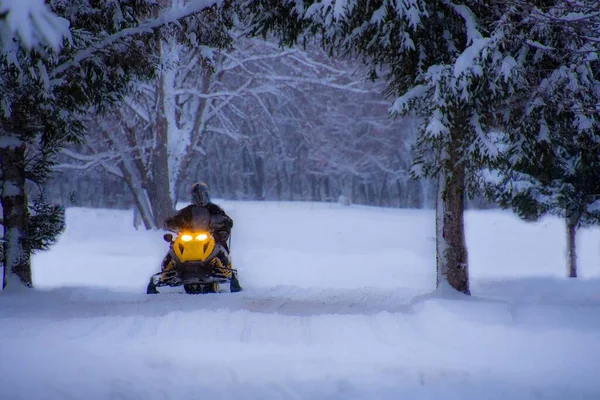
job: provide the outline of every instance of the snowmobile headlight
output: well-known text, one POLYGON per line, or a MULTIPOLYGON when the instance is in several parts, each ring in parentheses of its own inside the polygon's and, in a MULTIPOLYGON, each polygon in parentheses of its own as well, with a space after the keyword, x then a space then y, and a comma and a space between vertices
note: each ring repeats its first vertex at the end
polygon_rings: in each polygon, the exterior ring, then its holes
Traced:
POLYGON ((196 240, 203 241, 207 239, 208 237, 209 236, 205 233, 202 233, 196 236, 196 240))
POLYGON ((191 235, 185 234, 181 236, 181 239, 186 242, 190 241, 194 238, 191 235))

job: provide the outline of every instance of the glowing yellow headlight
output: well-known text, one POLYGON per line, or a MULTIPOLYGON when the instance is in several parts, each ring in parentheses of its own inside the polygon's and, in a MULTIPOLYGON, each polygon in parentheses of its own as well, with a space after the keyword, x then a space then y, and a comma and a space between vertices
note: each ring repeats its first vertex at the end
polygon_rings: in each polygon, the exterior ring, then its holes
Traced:
POLYGON ((207 239, 208 237, 208 235, 204 233, 203 233, 201 234, 200 234, 196 236, 196 240, 203 241, 207 239))
POLYGON ((181 239, 186 242, 189 241, 190 241, 194 238, 191 235, 185 234, 181 236, 181 239))

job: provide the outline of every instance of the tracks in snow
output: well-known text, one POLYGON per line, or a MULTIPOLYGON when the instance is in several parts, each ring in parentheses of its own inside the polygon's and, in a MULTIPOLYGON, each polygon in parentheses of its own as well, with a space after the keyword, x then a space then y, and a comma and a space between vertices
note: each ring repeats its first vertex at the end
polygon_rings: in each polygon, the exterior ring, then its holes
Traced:
MULTIPOLYGON (((511 387, 515 395, 527 389, 521 385, 522 375, 527 377, 527 384, 558 394, 563 382, 589 382, 574 373, 568 376, 557 367, 564 363, 564 332, 546 333, 545 342, 539 343, 539 333, 529 329, 516 329, 502 303, 483 302, 479 300, 455 302, 420 296, 410 290, 361 289, 356 291, 312 289, 280 286, 246 291, 235 294, 224 293, 196 296, 174 293, 154 296, 89 289, 38 291, 24 295, 3 295, 0 311, 0 333, 12 341, 0 344, 0 353, 17 363, 8 376, 15 385, 32 376, 42 393, 54 392, 57 398, 91 396, 98 398, 168 398, 165 387, 179 387, 178 392, 227 399, 239 398, 240 392, 257 399, 327 398, 334 399, 411 397, 419 389, 422 398, 434 397, 450 384, 460 388, 467 380, 470 390, 476 388, 489 395, 489 386, 511 387), (493 351, 498 342, 490 332, 490 326, 503 325, 501 332, 508 338, 501 352, 493 351), (83 379, 74 385, 71 378, 74 374, 83 379), (547 387, 551 376, 557 387, 547 387), (511 360, 511 368, 505 369, 507 358, 511 360)), ((579 343, 595 343, 595 331, 587 333, 573 332, 572 359, 589 363, 596 359, 589 346, 575 346, 579 343)), ((16 393, 29 393, 34 387, 12 386, 16 393)))
POLYGON ((131 316, 156 317, 175 312, 226 310, 230 312, 245 311, 254 313, 304 316, 338 314, 349 315, 377 314, 381 312, 398 313, 408 312, 411 299, 420 292, 412 289, 388 290, 365 288, 355 290, 323 289, 310 289, 288 286, 280 286, 271 288, 250 289, 239 293, 223 293, 200 295, 188 295, 181 293, 166 293, 154 295, 115 292, 102 289, 88 288, 74 288, 32 292, 26 296, 6 295, 2 300, 7 306, 0 309, 0 318, 17 315, 21 318, 57 317, 61 319, 68 318, 88 318, 118 316, 131 316))

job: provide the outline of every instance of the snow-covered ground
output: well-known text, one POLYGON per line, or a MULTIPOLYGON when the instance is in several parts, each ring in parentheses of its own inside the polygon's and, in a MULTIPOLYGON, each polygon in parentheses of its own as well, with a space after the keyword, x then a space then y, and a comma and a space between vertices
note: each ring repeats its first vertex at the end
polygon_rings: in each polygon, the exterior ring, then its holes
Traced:
POLYGON ((235 220, 232 244, 234 264, 239 270, 245 292, 191 296, 173 291, 152 297, 144 294, 149 275, 156 271, 166 248, 161 233, 134 231, 129 211, 68 209, 68 229, 55 247, 34 257, 34 279, 38 290, 28 293, 0 293, 0 399, 530 399, 600 399, 600 229, 582 230, 578 240, 581 280, 567 280, 565 275, 563 223, 550 217, 535 224, 525 224, 506 212, 480 211, 466 214, 473 298, 443 299, 425 295, 434 288, 435 273, 433 211, 383 209, 332 204, 220 202, 235 220))

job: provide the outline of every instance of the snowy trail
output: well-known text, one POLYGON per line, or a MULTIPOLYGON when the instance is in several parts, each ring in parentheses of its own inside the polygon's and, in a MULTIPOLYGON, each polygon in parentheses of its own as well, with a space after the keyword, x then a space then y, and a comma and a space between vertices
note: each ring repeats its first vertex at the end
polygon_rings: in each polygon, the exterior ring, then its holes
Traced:
POLYGON ((127 214, 111 211, 69 210, 70 228, 53 251, 36 256, 36 282, 41 289, 29 294, 0 294, 0 399, 173 399, 190 398, 239 399, 567 399, 600 399, 600 334, 600 286, 598 256, 587 243, 595 242, 594 231, 583 232, 582 269, 591 279, 574 281, 555 277, 563 267, 551 250, 542 255, 540 265, 532 265, 533 257, 518 246, 533 248, 557 234, 552 225, 538 227, 546 236, 531 236, 532 226, 495 214, 480 213, 471 222, 472 242, 503 229, 513 232, 515 241, 482 262, 481 253, 473 256, 474 298, 463 300, 441 299, 422 295, 431 290, 430 226, 423 224, 426 213, 355 208, 335 210, 325 206, 277 205, 263 224, 252 223, 266 205, 232 203, 238 226, 235 261, 244 275, 245 292, 191 296, 173 292, 150 297, 141 292, 165 246, 154 235, 129 229, 127 214), (337 238, 328 244, 305 245, 314 230, 314 220, 328 219, 324 227, 313 235, 337 238), (280 235, 269 235, 287 214, 288 228, 280 235), (271 247, 275 256, 264 260, 253 257, 271 247), (399 235, 396 224, 405 225, 407 231, 399 235), (374 236, 373 219, 382 231, 374 236), (358 236, 349 226, 363 227, 358 236), (500 268, 507 278, 498 279, 500 268))
POLYGON ((7 296, 3 300, 7 307, 0 309, 0 317, 9 317, 15 315, 26 318, 28 309, 34 319, 41 315, 83 318, 111 315, 127 316, 143 314, 150 317, 164 315, 175 311, 226 310, 231 312, 240 311, 299 316, 341 314, 374 314, 382 312, 410 312, 409 304, 412 298, 419 293, 413 289, 396 290, 364 289, 354 291, 348 290, 311 290, 295 287, 280 286, 271 288, 255 289, 248 289, 243 292, 234 294, 225 291, 221 293, 201 296, 187 296, 181 291, 166 293, 154 296, 139 294, 113 292, 101 289, 78 288, 51 290, 34 294, 27 299, 18 296, 13 299, 7 296), (56 303, 61 304, 60 308, 56 308, 56 303))
MULTIPOLYGON (((25 398, 50 390, 60 398, 76 397, 89 389, 91 398, 110 398, 112 389, 116 398, 130 398, 127 387, 139 398, 144 397, 144 387, 157 399, 165 384, 177 386, 177 394, 186 388, 196 394, 219 387, 217 398, 243 397, 248 398, 283 398, 328 398, 327 393, 348 398, 376 395, 380 398, 394 398, 405 390, 419 390, 424 397, 440 392, 449 385, 468 384, 470 392, 480 387, 486 398, 501 398, 509 394, 524 398, 538 392, 546 398, 564 398, 566 393, 589 397, 597 387, 591 384, 595 371, 566 371, 561 367, 566 361, 592 365, 598 361, 598 351, 591 351, 586 345, 597 339, 598 325, 587 333, 569 330, 541 331, 534 326, 515 326, 504 304, 490 305, 477 301, 463 302, 459 305, 436 299, 427 300, 405 311, 343 314, 316 313, 310 307, 302 313, 280 313, 290 302, 284 298, 256 295, 230 295, 222 308, 211 301, 222 295, 194 296, 168 295, 160 300, 128 295, 114 298, 71 292, 66 294, 58 292, 36 294, 58 307, 28 319, 18 307, 23 298, 7 299, 10 311, 4 309, 1 317, 4 324, 18 329, 19 336, 12 346, 27 345, 29 355, 20 375, 16 370, 12 381, 24 384, 11 387, 25 398), (35 374, 38 384, 34 391, 21 373, 35 374), (574 340, 569 349, 563 347, 565 334, 574 340), (492 313, 487 316, 477 312, 478 308, 492 313), (255 311, 247 310, 257 303, 261 306, 255 311), (166 308, 157 311, 157 303, 166 308)), ((376 303, 369 295, 358 306, 376 303)), ((595 307, 588 317, 599 315, 595 307)))
MULTIPOLYGON (((445 390, 457 390, 455 398, 465 397, 463 385, 468 386, 467 398, 536 398, 594 398, 600 388, 594 381, 596 370, 563 369, 564 364, 600 366, 598 350, 589 349, 589 343, 598 343, 600 305, 582 307, 580 316, 595 323, 583 331, 579 325, 561 327, 548 331, 548 325, 526 318, 516 322, 505 303, 428 299, 409 306, 410 298, 388 297, 386 291, 366 291, 350 305, 344 301, 352 294, 345 292, 313 294, 313 302, 307 304, 307 295, 302 289, 286 287, 247 293, 188 296, 174 293, 159 297, 103 291, 63 290, 36 293, 34 298, 3 298, 7 303, 0 314, 3 325, 16 328, 19 338, 10 345, 29 349, 25 364, 8 374, 10 382, 23 382, 23 386, 13 385, 6 398, 59 398, 77 398, 84 392, 92 398, 170 398, 165 386, 176 388, 176 393, 203 394, 206 390, 219 398, 369 398, 395 398, 403 393, 423 399, 440 394, 445 390), (24 371, 35 376, 37 384, 34 389, 25 381, 24 371), (47 309, 31 309, 35 305, 45 304, 47 309), (49 397, 35 397, 40 393, 54 393, 49 397), (564 344, 567 335, 571 344, 567 349, 564 344)), ((573 305, 554 309, 554 314, 573 321, 573 305)), ((517 306, 517 312, 533 314, 545 305, 530 304, 517 306)), ((11 329, 4 329, 4 334, 11 336, 11 329)))

